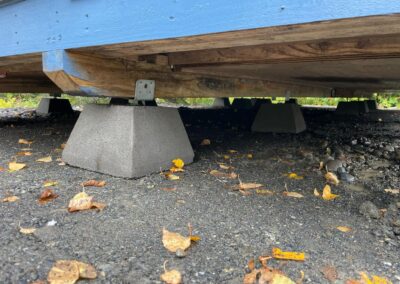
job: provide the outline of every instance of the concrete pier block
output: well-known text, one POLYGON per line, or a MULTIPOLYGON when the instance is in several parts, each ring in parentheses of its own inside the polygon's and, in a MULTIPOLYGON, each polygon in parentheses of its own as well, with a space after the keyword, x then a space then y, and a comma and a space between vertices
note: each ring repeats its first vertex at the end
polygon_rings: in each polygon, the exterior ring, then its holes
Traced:
POLYGON ((61 113, 73 113, 73 110, 70 103, 68 99, 50 98, 42 98, 36 110, 38 114, 61 113))
POLYGON ((348 102, 339 102, 339 103, 336 110, 336 114, 341 115, 358 115, 370 112, 367 104, 366 101, 350 101, 348 102))
POLYGON ((257 98, 259 99, 255 99, 254 107, 257 109, 262 105, 265 104, 272 104, 272 103, 271 99, 263 99, 257 98))
POLYGON ((263 104, 260 108, 256 116, 251 129, 254 132, 264 132, 287 133, 299 133, 306 130, 306 125, 300 106, 293 104, 263 104))
POLYGON ((171 108, 139 106, 104 105, 89 104, 85 106, 72 132, 62 155, 63 160, 70 165, 115 176, 130 178, 141 177, 161 170, 165 170, 171 167, 171 161, 176 158, 181 158, 187 165, 193 161, 194 154, 185 129, 177 109, 171 108))
POLYGON ((213 103, 213 107, 218 108, 229 107, 231 105, 229 99, 230 98, 215 98, 214 102, 213 103))
POLYGON ((232 107, 236 109, 252 109, 255 105, 255 100, 243 98, 235 98, 232 104, 232 107))
POLYGON ((369 111, 373 111, 378 109, 378 108, 376 100, 366 100, 366 101, 369 111))

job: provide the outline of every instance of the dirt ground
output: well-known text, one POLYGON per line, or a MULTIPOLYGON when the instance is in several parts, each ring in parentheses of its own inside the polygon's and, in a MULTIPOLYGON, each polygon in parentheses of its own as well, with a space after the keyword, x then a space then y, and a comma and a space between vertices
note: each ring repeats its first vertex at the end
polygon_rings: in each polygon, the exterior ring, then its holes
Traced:
POLYGON ((400 111, 380 111, 359 117, 337 117, 332 110, 304 109, 308 130, 298 135, 280 134, 257 134, 249 132, 249 126, 254 116, 254 110, 219 110, 181 109, 181 113, 196 155, 195 162, 186 166, 178 181, 170 181, 158 173, 138 179, 121 179, 59 164, 60 144, 65 143, 77 117, 69 118, 57 116, 38 117, 34 111, 18 109, 0 110, 0 166, 6 169, 0 172, 0 199, 15 195, 20 199, 15 202, 0 202, 0 283, 26 283, 45 278, 55 261, 63 259, 79 260, 94 265, 99 273, 97 279, 82 283, 161 283, 164 262, 168 259, 167 268, 181 271, 185 283, 242 283, 250 259, 271 254, 274 246, 286 251, 306 252, 305 262, 270 260, 270 265, 281 270, 293 280, 299 279, 301 270, 305 273, 304 283, 330 283, 323 272, 327 269, 338 272, 331 283, 345 283, 348 278, 359 278, 359 272, 386 277, 394 283, 400 283, 400 195, 395 193, 400 187, 400 111), (69 200, 83 189, 81 183, 89 179, 105 180, 107 185, 101 188, 87 187, 85 191, 108 206, 101 212, 94 210, 72 213, 66 211, 69 200), (202 239, 190 247, 184 257, 178 257, 164 248, 162 241, 162 228, 188 235, 188 222, 193 226, 193 233, 202 239), (331 189, 339 198, 328 201, 314 195, 314 188, 321 192, 326 183, 323 170, 319 170, 320 162, 330 162, 343 180, 331 189), (212 176, 210 170, 237 174, 243 183, 259 183, 272 192, 251 190, 245 192, 235 191, 231 187, 238 184, 240 180, 212 176), (32 140, 32 156, 17 156, 18 162, 27 164, 27 168, 14 172, 7 172, 8 164, 25 145, 17 143, 20 138, 32 140), (37 202, 46 180, 58 181, 58 185, 51 188, 60 196, 42 206, 37 202), (33 234, 20 234, 20 227, 37 229, 33 234), (35 160, 50 155, 54 161, 41 164, 35 160), (296 198, 284 195, 285 191, 300 193, 304 198, 296 198), (234 167, 229 170, 220 169, 219 162, 234 167), (304 179, 289 179, 288 173, 300 175, 304 179), (350 227, 350 232, 340 232, 337 226, 350 227), (212 145, 200 146, 203 139, 209 139, 212 145))

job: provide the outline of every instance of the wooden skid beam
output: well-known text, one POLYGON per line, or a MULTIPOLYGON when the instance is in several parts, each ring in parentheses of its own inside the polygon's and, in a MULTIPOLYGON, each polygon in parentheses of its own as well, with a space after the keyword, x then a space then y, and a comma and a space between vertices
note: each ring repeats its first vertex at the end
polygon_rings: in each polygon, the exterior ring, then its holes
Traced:
POLYGON ((156 80, 156 91, 155 96, 159 98, 176 97, 254 97, 277 96, 331 96, 331 89, 329 88, 290 84, 260 80, 203 75, 173 71, 169 67, 155 64, 126 62, 107 58, 102 58, 68 52, 63 50, 43 52, 43 71, 50 79, 66 93, 74 95, 118 97, 134 97, 136 81, 142 79, 156 80))
POLYGON ((5 73, 5 78, 0 78, 0 93, 62 93, 61 89, 59 88, 42 73, 40 74, 13 73, 5 73))
POLYGON ((399 36, 383 37, 374 37, 342 39, 335 39, 318 41, 283 44, 264 45, 258 46, 217 49, 204 50, 173 53, 169 54, 169 64, 177 66, 191 66, 240 63, 273 63, 296 62, 342 60, 346 59, 353 60, 370 58, 381 58, 400 57, 400 34, 399 36))

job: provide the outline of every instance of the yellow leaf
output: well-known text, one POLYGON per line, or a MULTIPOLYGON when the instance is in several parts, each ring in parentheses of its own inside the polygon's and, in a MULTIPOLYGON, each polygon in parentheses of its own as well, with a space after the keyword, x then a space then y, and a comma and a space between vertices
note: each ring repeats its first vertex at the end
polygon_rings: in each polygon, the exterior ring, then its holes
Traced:
POLYGON ((77 261, 74 261, 77 263, 79 270, 79 277, 85 279, 95 279, 97 276, 97 272, 95 268, 92 265, 77 261))
POLYGON ((19 138, 18 143, 21 144, 29 145, 33 143, 33 141, 24 139, 20 139, 19 138))
POLYGON ((184 161, 181 159, 174 159, 172 162, 174 166, 175 167, 179 169, 182 169, 184 166, 184 161))
POLYGON ((58 182, 56 181, 45 181, 43 185, 45 187, 50 187, 58 185, 58 182))
POLYGON ((352 229, 348 227, 344 226, 338 226, 337 229, 342 232, 346 232, 344 233, 349 232, 352 230, 352 229))
POLYGON ((96 202, 93 202, 93 197, 84 192, 81 192, 77 194, 70 200, 68 207, 68 211, 71 212, 87 210, 92 209, 97 209, 101 210, 105 208, 105 204, 96 202))
POLYGON ((373 275, 371 280, 369 277, 365 272, 360 272, 361 278, 364 282, 363 284, 392 284, 392 282, 385 278, 379 276, 373 275))
POLYGON ((26 151, 23 151, 19 152, 15 155, 20 156, 31 156, 32 154, 32 152, 26 151))
POLYGON ((287 176, 291 179, 297 180, 301 180, 305 178, 302 176, 300 176, 295 173, 291 173, 287 176))
POLYGON ((27 235, 32 234, 36 231, 36 228, 26 228, 20 227, 20 233, 25 234, 27 235))
POLYGON ((180 178, 180 177, 171 173, 166 173, 165 176, 168 180, 179 180, 180 178))
POLYGON ((18 171, 26 167, 26 164, 22 163, 14 162, 10 162, 8 166, 9 166, 10 173, 11 172, 13 172, 18 171))
POLYGON ((48 275, 47 281, 51 284, 72 284, 76 283, 80 279, 96 279, 97 275, 96 269, 91 265, 81 262, 73 260, 58 260, 55 264, 51 269, 48 275))
POLYGON ((197 242, 201 240, 200 236, 192 235, 191 234, 190 239, 192 242, 197 242))
POLYGON ((202 146, 206 146, 211 144, 211 143, 210 139, 203 139, 201 143, 199 144, 202 146))
POLYGON ((278 248, 273 248, 272 251, 272 256, 277 259, 288 260, 300 261, 304 261, 305 259, 305 253, 303 252, 285 252, 278 248))
POLYGON ((256 189, 256 193, 262 195, 269 195, 273 194, 273 192, 269 190, 265 189, 256 189))
POLYGON ((332 194, 331 191, 331 187, 328 185, 326 185, 323 190, 322 198, 325 200, 332 200, 338 197, 340 195, 332 194))
POLYGON ((176 270, 171 270, 169 271, 165 271, 161 276, 161 280, 165 282, 167 284, 181 284, 182 282, 182 277, 180 272, 176 270))
POLYGON ((46 156, 48 157, 46 157, 41 158, 35 161, 39 162, 46 163, 52 162, 52 157, 50 156, 46 156))
POLYGON ((290 197, 298 198, 302 198, 305 197, 301 194, 296 192, 290 192, 287 191, 283 192, 284 195, 290 197))
POLYGON ((315 196, 319 197, 320 195, 320 194, 317 189, 314 189, 314 196, 315 196))
POLYGON ((169 231, 164 228, 163 230, 163 234, 162 241, 165 248, 169 251, 174 253, 178 250, 182 250, 183 251, 190 247, 191 243, 191 238, 189 237, 185 237, 181 235, 178 233, 174 233, 169 231))
POLYGON ((335 174, 331 172, 327 172, 325 175, 325 179, 326 179, 328 183, 335 185, 338 185, 339 184, 339 180, 335 174))
POLYGON ((275 275, 274 273, 272 280, 271 279, 270 284, 297 284, 285 275, 276 273, 275 275))
POLYGON ((18 201, 20 198, 16 196, 9 196, 7 197, 2 199, 1 201, 4 202, 9 202, 9 203, 18 201))

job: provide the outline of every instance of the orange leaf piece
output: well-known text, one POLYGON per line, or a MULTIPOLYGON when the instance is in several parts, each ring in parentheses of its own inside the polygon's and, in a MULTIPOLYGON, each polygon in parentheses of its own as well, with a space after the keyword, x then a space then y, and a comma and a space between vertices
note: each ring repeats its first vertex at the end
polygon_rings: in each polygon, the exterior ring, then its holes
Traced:
POLYGON ((164 227, 163 232, 162 241, 165 248, 169 251, 174 253, 178 250, 180 250, 184 251, 190 247, 191 243, 191 237, 185 237, 178 233, 171 232, 167 230, 164 227))
POLYGON ((303 252, 285 252, 278 248, 273 248, 272 251, 272 256, 277 259, 288 260, 300 261, 304 261, 305 259, 305 253, 303 252))
POLYGON ((59 196, 52 191, 54 190, 47 188, 49 189, 45 189, 41 194, 38 200, 39 204, 44 204, 58 197, 59 196))
POLYGON ((104 187, 106 184, 106 182, 104 181, 93 180, 89 180, 84 182, 81 184, 83 187, 104 187))
POLYGON ((340 195, 332 194, 331 191, 331 187, 328 185, 326 185, 323 190, 322 198, 325 200, 332 200, 338 197, 340 195))
POLYGON ((337 176, 333 173, 331 172, 327 172, 325 175, 325 179, 326 179, 328 183, 332 184, 337 186, 339 184, 339 180, 337 176))

